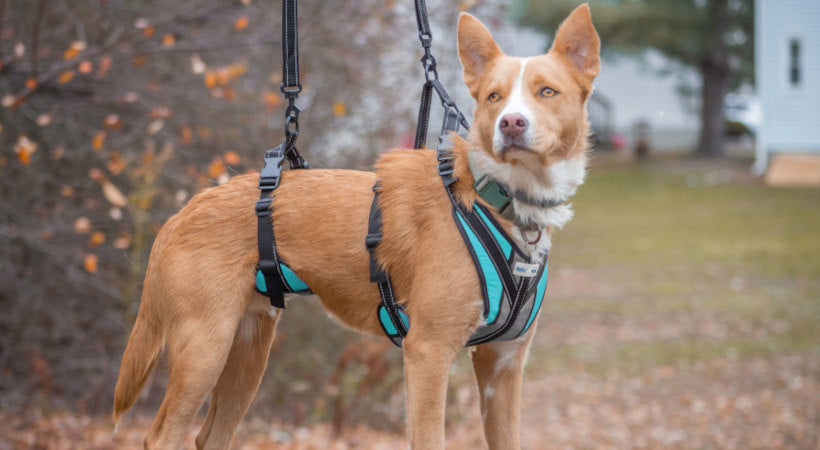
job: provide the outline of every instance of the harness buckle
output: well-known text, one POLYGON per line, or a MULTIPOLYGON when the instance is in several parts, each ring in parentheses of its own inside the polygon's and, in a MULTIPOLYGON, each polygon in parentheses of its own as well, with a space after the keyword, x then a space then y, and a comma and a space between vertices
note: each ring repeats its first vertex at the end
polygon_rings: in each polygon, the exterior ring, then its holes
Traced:
POLYGON ((259 184, 259 188, 263 190, 272 190, 278 187, 281 176, 282 166, 285 156, 281 145, 267 152, 266 153, 264 159, 265 164, 260 173, 259 184))

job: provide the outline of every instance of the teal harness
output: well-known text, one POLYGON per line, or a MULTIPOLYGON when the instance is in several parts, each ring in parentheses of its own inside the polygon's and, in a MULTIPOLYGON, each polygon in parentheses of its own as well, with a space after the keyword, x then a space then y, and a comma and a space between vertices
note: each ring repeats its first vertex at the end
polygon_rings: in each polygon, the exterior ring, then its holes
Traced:
MULTIPOLYGON (((494 341, 515 339, 522 335, 530 328, 541 306, 546 289, 548 275, 546 254, 541 262, 536 262, 517 246, 515 242, 504 230, 485 206, 477 202, 467 208, 454 199, 451 186, 456 180, 453 171, 451 142, 448 136, 441 140, 438 151, 439 172, 452 205, 452 217, 460 232, 473 261, 480 283, 483 302, 483 323, 471 336, 465 345, 469 346, 494 341)), ((371 252, 371 281, 378 284, 382 300, 378 308, 378 317, 384 332, 393 343, 400 347, 410 328, 410 318, 395 300, 389 277, 376 263, 374 251, 381 239, 381 214, 378 204, 379 187, 377 183, 371 210, 366 244, 371 252)), ((491 200, 494 207, 505 210, 512 201, 498 185, 489 186, 486 180, 481 179, 476 183, 479 193, 492 192, 491 200), (499 202, 502 197, 507 200, 499 202)))
MULTIPOLYGON (((486 207, 477 202, 468 207, 457 202, 453 196, 451 186, 457 179, 453 176, 451 146, 450 139, 443 139, 438 151, 439 171, 452 206, 452 217, 472 258, 480 282, 483 304, 483 323, 473 334, 467 342, 468 346, 494 341, 515 339, 524 334, 531 326, 541 306, 546 290, 548 275, 546 254, 541 262, 534 262, 505 231, 486 207)), ((410 328, 410 318, 395 298, 390 277, 381 268, 375 258, 375 250, 382 238, 382 226, 381 211, 378 205, 380 186, 374 186, 374 197, 371 207, 366 245, 371 254, 370 267, 371 281, 378 285, 382 300, 377 309, 378 318, 385 334, 397 347, 401 345, 410 328)), ((275 281, 283 292, 307 295, 312 293, 308 286, 276 253, 275 271, 278 276, 275 281)), ((484 196, 498 209, 506 209, 511 201, 502 188, 487 184, 486 180, 480 179, 476 184, 480 194, 488 192, 493 194, 484 196), (498 198, 507 199, 499 204, 498 198)), ((261 270, 257 270, 255 287, 259 292, 268 295, 266 279, 261 270)))

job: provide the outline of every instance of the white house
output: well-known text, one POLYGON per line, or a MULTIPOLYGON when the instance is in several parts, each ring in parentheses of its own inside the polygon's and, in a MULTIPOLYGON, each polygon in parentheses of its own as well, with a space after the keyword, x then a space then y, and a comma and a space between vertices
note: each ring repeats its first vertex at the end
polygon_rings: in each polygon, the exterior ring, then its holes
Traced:
POLYGON ((792 167, 804 166, 813 160, 820 172, 820 0, 755 0, 755 54, 756 88, 762 108, 762 120, 757 133, 755 172, 761 174, 774 167, 778 160, 792 160, 792 167))

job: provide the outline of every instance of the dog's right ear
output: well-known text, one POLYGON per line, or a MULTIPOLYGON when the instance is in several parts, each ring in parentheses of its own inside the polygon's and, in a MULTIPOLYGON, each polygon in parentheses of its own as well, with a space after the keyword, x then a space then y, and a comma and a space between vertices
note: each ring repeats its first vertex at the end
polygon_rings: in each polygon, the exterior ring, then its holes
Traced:
POLYGON ((490 61, 502 54, 500 49, 492 37, 488 29, 475 17, 467 13, 460 13, 458 27, 458 51, 463 67, 463 78, 473 97, 478 96, 478 80, 490 61))

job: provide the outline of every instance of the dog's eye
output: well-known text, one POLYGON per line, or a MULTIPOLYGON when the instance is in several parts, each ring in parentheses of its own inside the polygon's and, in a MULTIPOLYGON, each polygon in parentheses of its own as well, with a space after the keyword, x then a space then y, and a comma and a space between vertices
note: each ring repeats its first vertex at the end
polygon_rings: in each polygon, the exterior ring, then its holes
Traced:
POLYGON ((541 90, 540 95, 543 97, 548 97, 546 98, 552 97, 558 94, 558 92, 551 88, 547 87, 546 87, 541 90))
POLYGON ((490 103, 494 103, 498 102, 501 98, 502 97, 498 94, 494 92, 488 96, 488 100, 490 103))

